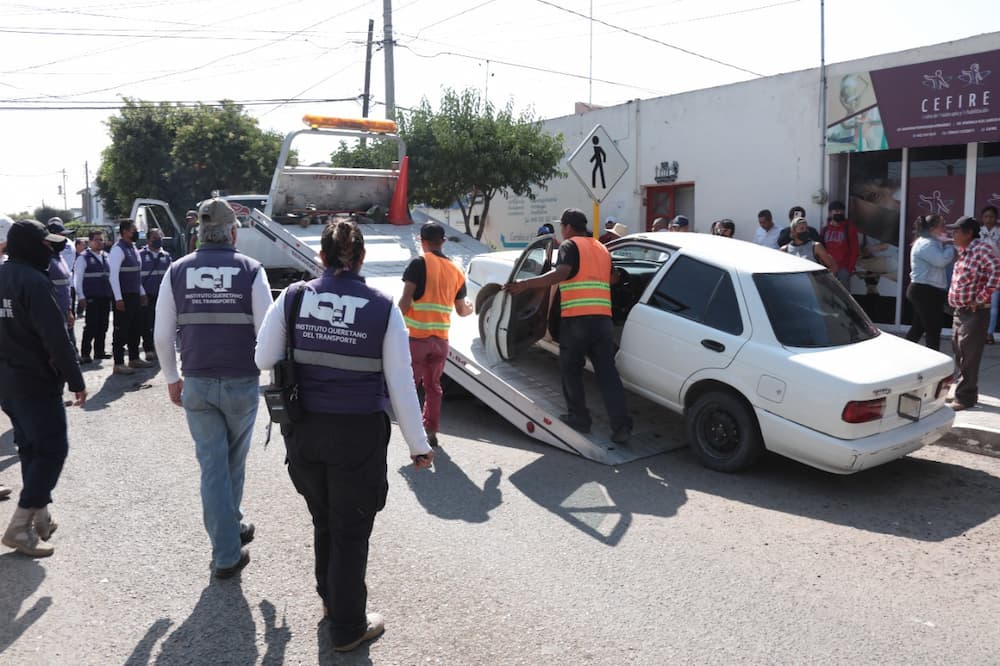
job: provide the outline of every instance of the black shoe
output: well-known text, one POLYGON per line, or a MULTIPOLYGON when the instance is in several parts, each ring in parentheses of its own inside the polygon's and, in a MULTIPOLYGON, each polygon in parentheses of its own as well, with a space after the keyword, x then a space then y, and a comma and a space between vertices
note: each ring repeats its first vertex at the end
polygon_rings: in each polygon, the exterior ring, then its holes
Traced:
POLYGON ((611 441, 617 444, 625 444, 630 438, 632 431, 632 425, 626 425, 615 430, 611 436, 611 441))
POLYGON ((568 425, 576 431, 582 434, 586 434, 590 432, 590 424, 583 425, 572 420, 569 414, 561 414, 559 417, 560 421, 568 425))
POLYGON ((241 523, 240 528, 240 540, 242 545, 246 545, 253 541, 255 536, 255 527, 253 523, 241 523))
POLYGON ((112 358, 111 355, 110 355, 102 353, 100 354, 94 354, 94 358, 100 360, 106 360, 112 358))
POLYGON ((214 576, 219 579, 227 579, 232 577, 245 568, 250 561, 250 557, 248 549, 244 547, 240 551, 240 557, 237 563, 229 567, 216 568, 214 576))
POLYGON ((92 358, 88 356, 81 356, 79 361, 81 365, 89 364, 93 362, 92 358))

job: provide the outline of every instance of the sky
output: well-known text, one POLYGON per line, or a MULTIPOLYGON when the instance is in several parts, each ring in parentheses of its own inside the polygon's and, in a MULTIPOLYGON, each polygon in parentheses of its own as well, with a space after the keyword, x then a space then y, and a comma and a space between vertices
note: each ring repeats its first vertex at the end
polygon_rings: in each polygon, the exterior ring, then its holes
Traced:
MULTIPOLYGON (((368 19, 374 19, 376 45, 383 39, 384 0, 75 0, 71 2, 5 0, 0 6, 0 212, 10 214, 45 204, 62 208, 64 181, 67 207, 79 207, 87 171, 92 180, 109 141, 105 121, 124 96, 152 101, 213 103, 225 98, 242 102, 263 128, 285 133, 302 128, 303 113, 361 117, 368 19)), ((575 102, 612 105, 819 66, 821 50, 820 0, 464 0, 393 0, 395 100, 397 107, 415 107, 425 96, 435 108, 444 88, 475 88, 495 105, 513 104, 515 111, 530 110, 539 120, 572 114, 575 102)), ((1000 15, 992 0, 833 0, 825 6, 826 62, 833 63, 1000 31, 1000 15)), ((385 53, 376 47, 371 70, 372 117, 385 117, 385 53)))

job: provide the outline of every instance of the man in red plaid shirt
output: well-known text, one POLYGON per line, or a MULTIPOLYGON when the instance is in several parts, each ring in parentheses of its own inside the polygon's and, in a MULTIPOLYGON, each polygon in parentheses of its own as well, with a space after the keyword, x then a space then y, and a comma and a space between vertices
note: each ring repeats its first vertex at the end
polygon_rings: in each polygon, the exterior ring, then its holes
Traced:
POLYGON ((954 398, 950 405, 957 411, 974 407, 978 400, 978 379, 980 362, 987 336, 991 294, 1000 287, 1000 259, 989 243, 980 239, 980 226, 974 218, 964 216, 946 228, 953 232, 953 239, 958 252, 948 293, 948 303, 954 310, 952 329, 952 341, 956 366, 954 398))

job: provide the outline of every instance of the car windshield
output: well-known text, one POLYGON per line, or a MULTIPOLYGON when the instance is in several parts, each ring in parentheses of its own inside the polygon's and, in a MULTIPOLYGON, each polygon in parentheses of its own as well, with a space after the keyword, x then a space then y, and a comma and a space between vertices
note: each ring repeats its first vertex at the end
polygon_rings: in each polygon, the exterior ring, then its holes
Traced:
POLYGON ((755 274, 753 278, 778 341, 784 346, 801 347, 830 347, 846 345, 871 339, 880 333, 865 313, 835 278, 827 270, 797 273, 755 274))

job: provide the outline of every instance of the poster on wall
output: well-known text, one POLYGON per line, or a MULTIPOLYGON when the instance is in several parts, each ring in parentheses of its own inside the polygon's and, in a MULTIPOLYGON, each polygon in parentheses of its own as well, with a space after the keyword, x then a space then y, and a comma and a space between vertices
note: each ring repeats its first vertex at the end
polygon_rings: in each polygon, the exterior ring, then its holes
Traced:
POLYGON ((827 94, 827 153, 858 152, 1000 140, 1000 50, 829 78, 827 94))

